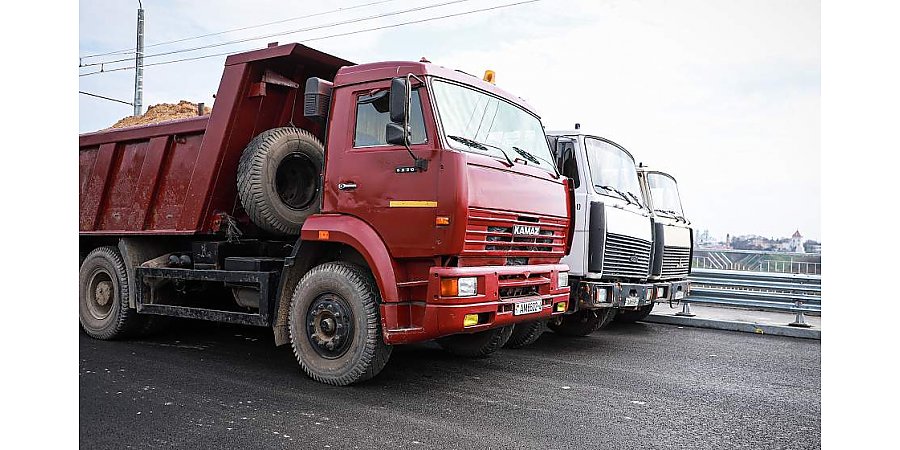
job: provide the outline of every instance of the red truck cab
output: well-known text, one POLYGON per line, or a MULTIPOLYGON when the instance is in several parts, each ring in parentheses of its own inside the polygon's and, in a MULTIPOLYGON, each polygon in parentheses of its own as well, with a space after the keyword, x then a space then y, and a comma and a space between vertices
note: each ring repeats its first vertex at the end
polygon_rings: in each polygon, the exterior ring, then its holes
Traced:
POLYGON ((569 294, 565 265, 558 264, 570 245, 572 204, 568 182, 556 172, 539 119, 524 101, 478 78, 425 62, 385 62, 357 65, 295 43, 229 56, 211 116, 81 135, 81 323, 86 332, 97 338, 115 338, 149 328, 149 318, 176 316, 273 327, 277 345, 291 343, 303 370, 318 381, 341 385, 368 379, 384 368, 392 345, 435 339, 453 353, 481 357, 502 346, 516 323, 545 319, 566 311, 569 294))

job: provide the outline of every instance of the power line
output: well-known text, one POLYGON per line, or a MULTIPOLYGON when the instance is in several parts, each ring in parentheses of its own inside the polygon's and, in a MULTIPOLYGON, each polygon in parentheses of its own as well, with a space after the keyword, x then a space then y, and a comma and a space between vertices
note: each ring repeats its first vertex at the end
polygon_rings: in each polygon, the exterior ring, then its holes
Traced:
MULTIPOLYGON (((403 10, 379 14, 372 16, 358 18, 292 30, 223 42, 189 48, 173 50, 149 55, 144 55, 144 58, 151 58, 219 47, 282 36, 286 35, 361 22, 387 17, 426 10, 450 5, 472 1, 473 0, 452 0, 435 4, 415 7, 403 10)), ((96 62, 85 64, 80 64, 80 67, 88 67, 129 61, 133 58, 128 58, 96 62)))
MULTIPOLYGON (((507 4, 474 10, 417 20, 353 31, 311 38, 300 41, 302 43, 333 38, 386 29, 450 18, 516 6, 538 2, 542 0, 527 0, 507 4)), ((183 62, 228 55, 236 52, 232 51, 187 58, 158 62, 143 65, 146 67, 183 62)), ((125 70, 129 70, 134 69, 134 66, 130 66, 84 73, 79 75, 80 77, 125 70)))
POLYGON ((117 99, 104 96, 87 92, 83 91, 79 91, 79 93, 85 95, 111 101, 133 106, 133 103, 117 99))
MULTIPOLYGON (((339 8, 323 12, 294 17, 271 22, 232 29, 200 35, 182 38, 150 44, 145 46, 145 48, 160 46, 175 43, 193 40, 256 28, 257 28, 309 18, 331 14, 343 11, 347 11, 380 4, 392 2, 397 0, 382 0, 348 7, 339 8)), ((128 48, 102 53, 92 54, 79 57, 81 59, 92 58, 102 56, 125 54, 135 54, 134 48, 128 48)))

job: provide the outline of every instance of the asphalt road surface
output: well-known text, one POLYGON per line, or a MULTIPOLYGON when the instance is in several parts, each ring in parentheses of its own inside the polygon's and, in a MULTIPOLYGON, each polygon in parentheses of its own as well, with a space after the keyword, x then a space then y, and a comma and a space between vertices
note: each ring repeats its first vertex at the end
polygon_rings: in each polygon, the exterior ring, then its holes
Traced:
POLYGON ((532 346, 522 350, 503 350, 486 359, 472 360, 451 356, 432 343, 396 347, 386 369, 371 382, 344 388, 321 385, 302 374, 288 346, 275 348, 270 330, 192 321, 181 321, 157 337, 140 341, 99 342, 80 333, 80 443, 82 448, 182 447, 187 448, 605 448, 621 449, 640 448, 820 448, 820 341, 651 324, 618 325, 585 338, 566 338, 547 332, 532 346))

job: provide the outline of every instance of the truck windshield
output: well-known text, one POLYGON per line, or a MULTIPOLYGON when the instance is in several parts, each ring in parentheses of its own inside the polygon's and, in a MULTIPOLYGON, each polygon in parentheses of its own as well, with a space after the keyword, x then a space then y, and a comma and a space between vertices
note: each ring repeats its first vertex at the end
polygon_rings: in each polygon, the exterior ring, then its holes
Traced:
POLYGON ((584 141, 590 167, 591 177, 596 191, 602 194, 620 197, 631 203, 641 206, 641 193, 634 160, 629 154, 618 147, 606 141, 594 138, 586 137, 584 141))
POLYGON ((520 108, 506 101, 470 88, 435 79, 433 83, 433 92, 445 135, 450 146, 458 150, 492 155, 511 165, 515 162, 528 165, 536 166, 555 174, 556 170, 550 150, 539 119, 520 108))
POLYGON ((647 183, 649 187, 654 209, 666 213, 673 214, 683 218, 683 212, 676 181, 671 177, 667 175, 659 173, 648 173, 647 178, 647 183))

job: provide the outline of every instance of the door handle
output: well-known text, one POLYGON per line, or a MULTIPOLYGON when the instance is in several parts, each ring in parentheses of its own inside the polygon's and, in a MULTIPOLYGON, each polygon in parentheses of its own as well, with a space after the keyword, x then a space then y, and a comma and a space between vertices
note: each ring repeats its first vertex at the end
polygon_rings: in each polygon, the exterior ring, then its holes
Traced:
POLYGON ((357 188, 357 184, 354 182, 343 182, 338 184, 338 189, 341 190, 353 190, 357 188))

